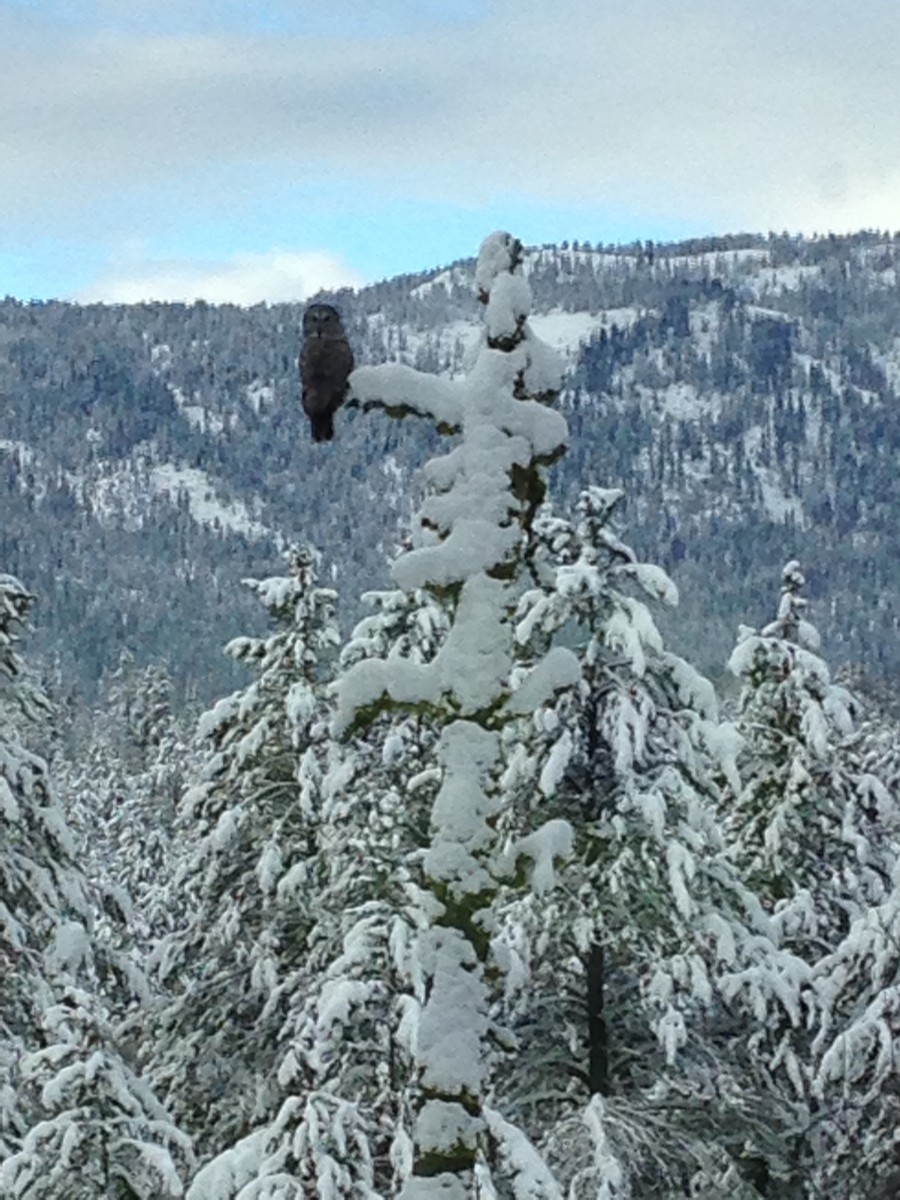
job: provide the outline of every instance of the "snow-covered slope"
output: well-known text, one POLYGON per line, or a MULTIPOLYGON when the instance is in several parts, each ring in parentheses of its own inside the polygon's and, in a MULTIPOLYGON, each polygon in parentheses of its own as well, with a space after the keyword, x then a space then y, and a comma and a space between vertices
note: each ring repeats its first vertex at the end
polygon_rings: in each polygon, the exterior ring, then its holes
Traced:
MULTIPOLYGON (((569 454, 554 470, 553 488, 562 499, 585 481, 625 488, 630 536, 641 553, 666 565, 678 580, 683 604, 672 636, 709 670, 716 670, 740 621, 753 619, 754 587, 787 556, 804 560, 832 660, 851 658, 900 669, 887 596, 900 591, 896 530, 900 518, 896 463, 900 454, 900 297, 896 285, 900 243, 882 234, 841 239, 738 236, 676 245, 538 247, 526 252, 535 332, 562 353, 568 368, 562 401, 573 434, 569 454)), ((421 485, 416 470, 434 444, 419 423, 344 412, 334 445, 313 447, 300 411, 296 367, 301 312, 289 304, 251 309, 155 305, 126 310, 51 304, 32 309, 8 300, 0 309, 5 331, 0 369, 4 405, 0 417, 0 569, 14 570, 41 594, 38 620, 44 649, 70 645, 72 622, 103 602, 133 614, 104 624, 78 671, 96 672, 124 643, 140 657, 151 644, 202 651, 213 663, 226 636, 182 586, 212 576, 215 604, 226 614, 241 575, 278 569, 279 546, 306 539, 322 547, 352 611, 357 593, 380 584, 421 485)), ((471 260, 337 296, 360 363, 402 362, 445 377, 460 377, 483 333, 471 260)))

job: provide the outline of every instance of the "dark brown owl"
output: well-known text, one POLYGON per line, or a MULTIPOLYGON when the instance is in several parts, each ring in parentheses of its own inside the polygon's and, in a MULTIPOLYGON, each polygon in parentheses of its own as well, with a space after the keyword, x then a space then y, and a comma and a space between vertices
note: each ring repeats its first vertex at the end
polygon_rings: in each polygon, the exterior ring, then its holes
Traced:
POLYGON ((299 360, 302 389, 302 405, 311 422, 313 440, 317 442, 331 440, 334 435, 333 416, 344 400, 348 387, 349 376, 354 366, 354 357, 346 337, 339 312, 333 306, 323 303, 313 303, 306 309, 303 319, 303 346, 299 360))

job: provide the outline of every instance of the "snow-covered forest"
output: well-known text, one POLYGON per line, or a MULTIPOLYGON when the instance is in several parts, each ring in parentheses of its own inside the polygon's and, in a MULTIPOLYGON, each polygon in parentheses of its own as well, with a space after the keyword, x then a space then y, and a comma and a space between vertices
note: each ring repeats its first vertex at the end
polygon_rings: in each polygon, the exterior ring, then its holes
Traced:
MULTIPOLYGON (((565 371, 558 407, 569 423, 569 450, 550 475, 551 495, 568 510, 586 484, 624 490, 619 515, 638 554, 664 566, 680 590, 677 616, 660 618, 672 645, 720 683, 737 624, 765 622, 783 562, 802 558, 824 645, 836 667, 853 664, 889 697, 900 662, 897 460, 900 453, 900 237, 872 232, 837 238, 737 235, 664 245, 607 246, 582 242, 526 249, 523 266, 533 294, 533 329, 563 355, 565 371)), ((335 453, 324 454, 311 443, 298 396, 299 305, 24 303, 9 299, 0 303, 0 564, 38 596, 30 651, 57 703, 81 711, 107 692, 124 654, 139 668, 165 667, 178 705, 193 692, 203 707, 247 678, 220 653, 222 644, 258 625, 258 609, 240 579, 270 575, 291 543, 312 543, 323 552, 323 575, 338 588, 341 631, 350 633, 363 591, 389 586, 388 564, 422 497, 420 466, 438 444, 430 427, 344 412, 335 453)), ((459 379, 482 325, 471 260, 325 297, 339 304, 358 364, 396 363, 459 379)))
MULTIPOLYGON (((358 295, 346 307, 386 344, 356 369, 335 444, 303 483, 319 494, 321 543, 283 535, 296 486, 286 433, 267 375, 290 331, 251 369, 252 345, 215 364, 209 349, 231 318, 205 308, 96 310, 147 363, 142 403, 124 366, 65 305, 32 315, 76 328, 83 411, 64 408, 75 377, 20 332, 29 309, 6 302, 4 381, 32 381, 11 396, 0 573, 0 1195, 23 1200, 300 1200, 886 1199, 900 1193, 900 903, 900 731, 884 693, 899 660, 889 538, 897 403, 886 312, 868 301, 896 286, 893 240, 864 235, 847 246, 761 239, 686 248, 679 271, 650 245, 623 259, 593 247, 564 248, 583 308, 549 310, 545 291, 559 280, 560 251, 526 251, 510 235, 493 234, 474 262, 398 288, 409 304, 405 347, 358 295), (192 712, 200 675, 176 670, 188 612, 226 646, 233 680, 192 712), (237 455, 258 472, 255 506, 208 490, 210 454, 237 455), (205 365, 186 385, 165 324, 190 322, 205 365), (410 333, 427 306, 460 308, 453 336, 410 333), (227 531, 240 539, 244 584, 230 583, 214 559, 227 531), (376 446, 367 502, 340 500, 366 482, 345 443, 376 446), (163 549, 140 576, 115 558, 146 535, 163 549), (28 561, 25 532, 51 517, 67 534, 28 561), (850 324, 869 322, 865 356, 826 301, 853 296, 850 324), (106 590, 89 577, 89 532, 103 528, 106 590), (55 632, 29 654, 32 621, 40 634, 42 582, 55 632), (668 271, 664 307, 648 311, 645 299, 668 271), (370 543, 349 570, 335 546, 370 543), (87 422, 92 457, 83 458, 72 434, 87 422), (92 659, 77 681, 66 677, 79 655, 92 659), (192 464, 177 432, 196 438, 192 464)), ((261 309, 256 320, 272 329, 286 314, 261 309)))

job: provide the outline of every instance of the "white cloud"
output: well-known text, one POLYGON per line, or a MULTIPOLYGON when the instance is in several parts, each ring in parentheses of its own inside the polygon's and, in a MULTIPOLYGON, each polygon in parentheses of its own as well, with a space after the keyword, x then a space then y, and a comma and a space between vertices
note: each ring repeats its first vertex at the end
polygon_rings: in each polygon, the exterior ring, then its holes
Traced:
POLYGON ((276 250, 266 254, 239 254, 227 262, 214 263, 183 261, 132 263, 113 267, 74 297, 83 302, 133 303, 150 300, 191 302, 200 298, 212 303, 232 303, 245 306, 263 302, 286 302, 302 300, 318 291, 360 286, 364 281, 361 276, 339 258, 326 252, 297 253, 284 250, 276 250))
POLYGON ((156 32, 62 32, 0 14, 0 203, 8 229, 17 221, 58 231, 102 196, 165 192, 169 224, 189 205, 192 216, 228 209, 241 178, 298 188, 328 175, 414 197, 477 205, 497 196, 532 198, 551 204, 611 207, 718 228, 819 229, 900 224, 900 166, 896 130, 896 51, 900 42, 900 5, 892 0, 849 6, 842 0, 817 0, 815 7, 776 0, 633 0, 627 5, 584 0, 498 0, 462 26, 442 26, 438 37, 416 23, 365 37, 332 5, 328 35, 281 34, 224 29, 174 34, 161 20, 156 32))

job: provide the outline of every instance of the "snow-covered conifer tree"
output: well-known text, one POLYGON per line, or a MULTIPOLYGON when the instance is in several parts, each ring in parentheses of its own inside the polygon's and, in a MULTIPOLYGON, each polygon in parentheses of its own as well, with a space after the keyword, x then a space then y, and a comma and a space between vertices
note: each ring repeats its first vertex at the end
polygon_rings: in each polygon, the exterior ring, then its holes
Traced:
MULTIPOLYGON (((819 651, 819 636, 807 618, 800 565, 792 560, 783 570, 781 598, 776 619, 760 632, 743 627, 729 665, 744 683, 736 722, 745 743, 739 762, 744 785, 726 800, 729 851, 770 912, 777 937, 804 964, 805 976, 792 1022, 775 1021, 751 1042, 757 1064, 774 1074, 785 1068, 792 1091, 811 1108, 810 1129, 796 1147, 796 1168, 828 1190, 838 1186, 839 1171, 857 1156, 861 1104, 841 1102, 841 1089, 858 1085, 881 1054, 876 1049, 878 1024, 859 1017, 861 1005, 878 994, 884 960, 874 948, 883 935, 897 871, 896 804, 862 759, 852 727, 858 704, 847 690, 833 683, 819 651), (855 1059, 849 1048, 870 1047, 855 1059)), ((878 1068, 869 1078, 878 1093, 878 1068)))
MULTIPOLYGON (((58 1001, 45 1007, 41 1020, 42 1046, 22 1056, 19 1088, 33 1119, 17 1151, 0 1163, 0 1195, 38 1200, 119 1200, 125 1196, 150 1200, 183 1196, 185 1175, 191 1161, 190 1139, 178 1130, 147 1084, 140 1080, 118 1049, 114 1028, 91 994, 57 979, 58 1001)), ((59 930, 56 953, 81 952, 79 927, 59 930)))
POLYGON ((99 1000, 88 883, 76 862, 76 844, 51 788, 45 762, 28 750, 22 740, 35 717, 48 717, 48 705, 30 683, 15 648, 33 599, 16 579, 3 574, 0 578, 0 960, 0 1191, 4 1196, 72 1200, 129 1195, 143 1199, 183 1195, 183 1178, 190 1156, 188 1139, 176 1129, 148 1088, 139 1082, 117 1042, 116 1033, 99 1000))
POLYGON ((20 739, 21 728, 37 717, 46 717, 48 705, 30 682, 16 648, 34 598, 10 575, 0 575, 0 961, 0 1152, 14 1147, 27 1119, 19 1093, 20 1061, 26 1047, 34 1044, 41 1005, 50 1002, 51 994, 45 977, 43 953, 65 911, 87 921, 90 908, 85 886, 75 867, 73 841, 50 790, 44 762, 28 751, 20 739))
MULTIPOLYGON (((492 953, 501 862, 495 828, 503 806, 498 781, 502 766, 500 729, 575 681, 579 668, 572 653, 556 646, 513 681, 511 613, 517 599, 513 584, 521 562, 522 536, 545 492, 539 464, 552 460, 566 443, 565 421, 541 404, 559 385, 559 368, 554 355, 534 337, 527 323, 531 295, 521 270, 521 246, 507 234, 495 234, 482 244, 475 279, 486 308, 486 337, 471 372, 463 383, 446 383, 397 366, 359 369, 352 385, 361 404, 431 416, 441 428, 462 431, 460 445, 424 468, 434 490, 422 508, 416 544, 394 562, 393 577, 402 590, 428 589, 444 598, 452 618, 449 633, 431 661, 367 658, 341 676, 337 730, 347 735, 392 709, 429 714, 442 728, 437 754, 442 776, 431 811, 429 843, 421 860, 418 923, 408 967, 413 984, 405 1028, 418 1079, 411 1174, 402 1194, 408 1200, 465 1200, 480 1187, 489 1194, 491 1170, 529 1182, 531 1196, 556 1196, 555 1184, 522 1137, 487 1105, 494 1048, 490 1016, 492 953)), ((527 850, 547 870, 567 839, 559 827, 552 837, 536 835, 527 850)))
POLYGON ((806 617, 806 602, 801 593, 805 581, 798 563, 792 561, 783 569, 781 598, 776 619, 759 633, 743 626, 728 666, 744 683, 736 724, 745 743, 740 762, 744 785, 727 801, 729 839, 732 856, 774 916, 785 936, 811 961, 835 946, 852 919, 871 903, 881 900, 889 887, 894 854, 883 823, 873 809, 866 774, 858 771, 850 741, 857 704, 849 692, 831 681, 827 665, 819 655, 820 635, 806 617))
POLYGON ((895 1196, 900 1188, 900 1148, 897 1141, 900 1113, 896 1084, 896 1065, 900 1051, 900 847, 900 802, 897 730, 888 722, 871 716, 860 725, 860 733, 843 744, 842 757, 853 772, 854 788, 871 833, 878 832, 879 858, 883 861, 885 844, 892 844, 893 870, 884 898, 857 913, 839 944, 816 963, 813 974, 815 1036, 811 1048, 813 1077, 812 1090, 822 1115, 820 1150, 810 1181, 810 1191, 858 1198, 895 1196))
POLYGON ((113 967, 124 968, 123 958, 145 957, 151 944, 166 931, 168 918, 162 898, 177 856, 173 841, 175 811, 192 769, 192 747, 182 719, 175 716, 170 703, 171 683, 165 670, 156 664, 138 671, 125 655, 105 690, 105 701, 91 713, 91 732, 75 758, 60 754, 53 761, 54 777, 79 846, 79 858, 90 875, 100 905, 95 928, 110 949, 113 967))
POLYGON ((285 981, 305 963, 308 934, 316 919, 318 852, 322 775, 327 765, 327 713, 322 696, 339 638, 334 616, 335 592, 315 585, 315 554, 305 550, 292 554, 292 575, 248 581, 276 623, 269 636, 236 638, 226 650, 253 669, 257 676, 249 686, 220 701, 201 719, 200 732, 212 745, 198 784, 187 791, 178 818, 178 832, 188 848, 179 867, 171 898, 174 911, 183 915, 181 929, 162 942, 156 954, 159 979, 175 993, 163 1014, 153 1072, 208 1154, 230 1144, 278 1106, 277 1074, 285 981))
POLYGON ((815 1037, 812 1044, 812 1091, 821 1112, 819 1148, 810 1183, 821 1195, 844 1194, 851 1200, 895 1196, 900 1188, 900 1149, 897 1132, 900 1127, 900 1098, 897 1094, 897 1063, 900 1050, 900 869, 895 868, 893 886, 883 901, 857 915, 837 947, 818 961, 813 971, 815 1037))
POLYGON ((739 1083, 741 1067, 717 1041, 713 1015, 731 1003, 761 1014, 779 1005, 779 955, 768 937, 768 919, 727 861, 717 815, 722 779, 739 786, 734 761, 741 742, 733 727, 720 723, 714 689, 687 662, 666 650, 646 601, 677 602, 675 587, 660 568, 639 561, 610 525, 621 492, 594 487, 580 494, 575 524, 547 510, 538 515, 531 558, 536 585, 520 598, 516 638, 524 667, 563 634, 578 654, 582 674, 574 686, 535 711, 525 732, 519 730, 503 784, 512 797, 506 816, 525 830, 537 819, 566 818, 575 832, 573 858, 560 891, 512 899, 503 917, 520 990, 510 989, 511 1018, 524 1046, 502 1088, 509 1106, 543 1134, 547 1156, 574 1195, 592 1195, 591 1187, 646 1188, 656 1196, 692 1177, 739 1181, 751 1154, 777 1160, 779 1123, 759 1091, 739 1083))
MULTIPOLYGON (((198 1174, 189 1192, 190 1200, 227 1200, 234 1196, 394 1196, 410 1171, 409 1100, 411 1068, 401 1035, 409 1002, 408 948, 415 921, 414 885, 427 835, 427 818, 437 785, 435 753, 438 731, 427 715, 386 713, 334 756, 321 781, 315 878, 285 876, 284 901, 291 903, 293 887, 303 887, 312 919, 302 968, 279 983, 269 999, 285 1012, 278 1034, 277 1078, 283 1092, 281 1105, 244 1140, 219 1152, 198 1174)), ((424 664, 433 659, 447 635, 444 608, 426 593, 397 592, 372 593, 363 598, 376 609, 360 621, 340 655, 343 671, 374 657, 424 664)))

